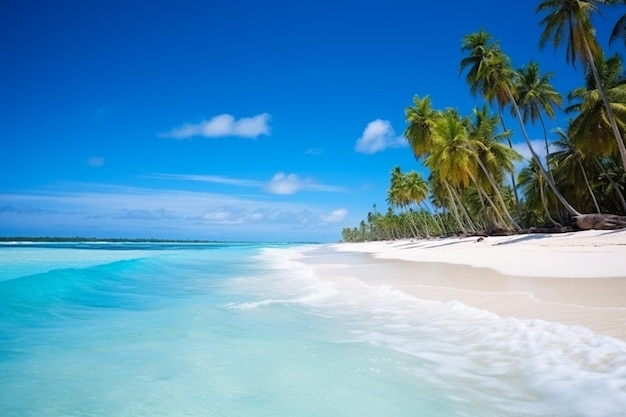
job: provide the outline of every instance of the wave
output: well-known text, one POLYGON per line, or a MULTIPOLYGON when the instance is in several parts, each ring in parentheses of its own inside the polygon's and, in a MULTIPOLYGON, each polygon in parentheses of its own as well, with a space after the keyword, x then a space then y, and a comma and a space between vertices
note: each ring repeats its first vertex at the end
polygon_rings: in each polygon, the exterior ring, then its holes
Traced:
POLYGON ((469 306, 458 301, 442 302, 422 299, 385 284, 369 283, 351 275, 350 268, 317 269, 303 261, 306 253, 297 249, 292 251, 266 250, 261 256, 275 271, 272 276, 274 282, 266 287, 283 297, 242 304, 243 308, 257 308, 274 304, 298 303, 342 325, 349 336, 344 338, 343 343, 373 345, 413 357, 424 365, 414 371, 437 386, 453 384, 456 396, 492 404, 493 412, 516 413, 521 407, 531 415, 546 415, 547 410, 560 410, 564 416, 621 416, 626 407, 626 343, 612 337, 596 334, 584 327, 539 320, 527 320, 505 317, 469 306), (316 298, 316 293, 325 294, 316 298))

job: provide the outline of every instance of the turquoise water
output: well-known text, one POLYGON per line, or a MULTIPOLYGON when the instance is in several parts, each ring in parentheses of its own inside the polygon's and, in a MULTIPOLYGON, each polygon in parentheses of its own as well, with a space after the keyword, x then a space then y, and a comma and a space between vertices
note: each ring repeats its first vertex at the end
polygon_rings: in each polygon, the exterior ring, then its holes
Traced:
POLYGON ((312 257, 348 265, 356 261, 348 254, 334 254, 325 246, 238 244, 5 244, 0 247, 0 416, 373 416, 623 416, 626 409, 626 345, 614 339, 596 335, 585 329, 538 321, 506 319, 456 303, 441 303, 417 299, 387 286, 367 284, 346 268, 342 273, 327 274, 306 260, 312 257))

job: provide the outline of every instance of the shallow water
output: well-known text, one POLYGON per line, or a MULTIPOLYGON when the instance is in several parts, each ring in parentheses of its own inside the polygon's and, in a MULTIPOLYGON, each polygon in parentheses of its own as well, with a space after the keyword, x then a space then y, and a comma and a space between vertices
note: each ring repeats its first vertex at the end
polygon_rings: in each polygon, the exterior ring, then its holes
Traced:
POLYGON ((348 254, 331 254, 326 247, 246 244, 140 245, 99 244, 95 245, 2 245, 0 253, 0 416, 413 416, 621 416, 626 406, 626 344, 615 339, 597 335, 583 328, 538 321, 507 319, 454 302, 446 303, 422 300, 381 284, 369 284, 357 278, 350 267, 333 274, 321 274, 305 260, 309 254, 332 256, 335 263, 348 254))

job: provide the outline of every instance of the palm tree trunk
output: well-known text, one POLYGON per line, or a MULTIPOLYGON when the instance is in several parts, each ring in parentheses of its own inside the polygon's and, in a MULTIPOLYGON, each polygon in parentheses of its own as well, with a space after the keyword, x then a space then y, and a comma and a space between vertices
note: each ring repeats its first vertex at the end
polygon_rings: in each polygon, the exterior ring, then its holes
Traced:
POLYGON ((591 196, 595 206, 596 210, 597 213, 601 213, 597 200, 593 191, 589 183, 587 175, 582 163, 580 160, 577 160, 579 166, 583 175, 583 177, 585 181, 586 186, 591 196))
POLYGON ((545 178, 555 195, 571 216, 575 217, 582 216, 582 213, 578 212, 563 196, 557 188, 555 183, 549 175, 543 165, 540 159, 534 149, 527 134, 522 117, 517 104, 511 91, 507 86, 506 90, 508 97, 514 109, 515 114, 518 120, 522 134, 532 156, 536 163, 537 163, 541 173, 545 178))
POLYGON ((468 223, 467 227, 469 228, 472 233, 476 232, 478 230, 473 220, 463 204, 461 199, 456 190, 448 184, 449 189, 452 193, 458 202, 459 203, 457 207, 461 206, 460 207, 461 211, 466 219, 468 223))
POLYGON ((604 167, 601 162, 598 158, 594 158, 597 164, 601 170, 605 175, 614 191, 617 193, 618 197, 619 200, 623 210, 626 212, 626 202, 623 195, 621 191, 615 182, 611 177, 604 167))
POLYGON ((424 209, 428 212, 433 213, 433 217, 438 226, 441 228, 441 235, 446 235, 447 231, 442 218, 441 214, 433 204, 427 200, 426 200, 429 204, 422 202, 424 209))
MULTIPOLYGON (((523 230, 521 228, 512 217, 509 212, 507 208, 503 198, 497 185, 491 174, 482 161, 479 155, 473 148, 469 140, 468 139, 467 144, 469 148, 475 156, 478 163, 481 169, 487 178, 495 193, 504 214, 514 227, 519 231, 523 230)), ((505 225, 506 223, 503 218, 502 220, 505 225)))
POLYGON ((545 196, 545 195, 542 183, 541 185, 540 183, 539 188, 540 197, 544 211, 548 218, 554 225, 558 226, 562 226, 560 223, 553 219, 553 218, 550 213, 545 196))
POLYGON ((440 212, 435 208, 433 208, 434 216, 435 220, 439 227, 440 227, 441 231, 440 235, 444 235, 443 236, 447 235, 447 230, 445 226, 445 224, 440 212))
POLYGON ((588 43, 586 37, 582 35, 586 55, 596 83, 596 86, 599 92, 607 112, 607 115, 616 140, 624 169, 626 171, 626 146, 624 145, 624 141, 618 127, 607 96, 593 56, 588 43))
POLYGON ((414 219, 412 210, 408 209, 405 213, 408 218, 409 216, 409 228, 415 239, 418 239, 422 237, 420 233, 419 232, 419 228, 417 224, 414 219))
POLYGON ((459 227, 463 233, 467 235, 468 234, 466 226, 464 225, 459 213, 458 207, 456 206, 455 199, 450 186, 447 182, 448 181, 444 181, 444 184, 448 193, 450 201, 450 205, 452 210, 452 213, 459 226, 459 227))
POLYGON ((547 131, 545 124, 541 115, 541 113, 537 113, 539 114, 539 119, 543 129, 545 146, 546 158, 546 165, 547 171, 551 178, 553 179, 549 158, 549 145, 547 131))
MULTIPOLYGON (((502 216, 499 210, 493 201, 489 196, 482 188, 475 177, 471 173, 470 176, 476 187, 478 192, 485 198, 491 207, 494 211, 494 214, 496 218, 495 221, 497 227, 504 229, 507 227, 507 223, 502 216)), ((520 230, 522 229, 517 229, 520 230)))
POLYGON ((420 205, 421 204, 416 204, 418 210, 416 212, 416 216, 417 214, 418 218, 422 224, 424 229, 425 234, 427 239, 429 239, 432 237, 431 236, 429 228, 428 223, 420 214, 421 214, 419 210, 421 208, 420 205))
MULTIPOLYGON (((514 173, 510 172, 510 178, 514 194, 516 205, 516 212, 518 219, 521 218, 521 206, 516 183, 514 173)), ((502 112, 502 107, 499 107, 499 114, 500 122, 502 126, 504 132, 507 132, 507 129, 504 120, 502 112)), ((510 148, 513 149, 513 145, 509 135, 507 135, 507 141, 510 148)))

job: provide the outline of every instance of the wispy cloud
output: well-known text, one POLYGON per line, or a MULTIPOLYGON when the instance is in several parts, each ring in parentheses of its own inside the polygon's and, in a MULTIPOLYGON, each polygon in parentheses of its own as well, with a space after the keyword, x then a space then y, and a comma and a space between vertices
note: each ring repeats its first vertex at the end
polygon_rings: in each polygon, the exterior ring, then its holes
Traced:
POLYGON ((219 176, 211 175, 176 174, 150 174, 145 176, 146 178, 179 180, 186 181, 193 181, 217 184, 230 185, 244 187, 261 187, 265 186, 265 183, 260 181, 219 176))
POLYGON ((362 135, 356 142, 355 148, 356 152, 368 154, 372 154, 383 151, 388 148, 395 148, 407 146, 406 140, 402 137, 396 136, 395 132, 390 122, 386 120, 376 119, 368 124, 364 130, 362 135))
POLYGON ((343 188, 339 187, 320 184, 313 181, 312 179, 308 178, 301 179, 297 174, 286 174, 283 172, 279 172, 274 175, 267 186, 267 190, 272 194, 290 195, 302 190, 313 191, 339 192, 344 190, 343 188))
MULTIPOLYGON (((532 157, 531 153, 526 143, 524 141, 522 142, 513 144, 513 148, 522 156, 523 160, 515 163, 514 169, 516 173, 518 173, 527 166, 532 157)), ((536 154, 538 155, 545 167, 546 162, 546 158, 545 141, 542 139, 532 139, 530 142, 536 154)))
POLYGON ((340 209, 334 210, 328 214, 324 214, 320 216, 321 221, 324 223, 336 223, 344 221, 346 218, 348 213, 348 209, 342 208, 340 209))
MULTIPOLYGON (((533 148, 535 152, 543 161, 545 158, 546 151, 545 146, 545 141, 542 139, 534 139, 530 141, 533 148)), ((530 160, 532 157, 530 150, 525 142, 518 143, 514 143, 513 147, 517 152, 521 154, 524 160, 530 160)))
POLYGON ((87 160, 87 164, 90 166, 95 167, 99 167, 104 165, 105 161, 106 160, 102 157, 101 157, 93 156, 95 157, 91 157, 87 160))
POLYGON ((310 149, 309 149, 305 152, 307 155, 318 156, 322 155, 324 153, 324 149, 320 148, 312 148, 310 149))
POLYGON ((0 232, 9 235, 53 235, 62 236, 73 235, 139 237, 163 237, 217 239, 302 239, 304 235, 314 239, 335 239, 340 232, 328 223, 340 218, 341 212, 336 213, 321 206, 285 201, 270 201, 265 198, 242 198, 222 194, 95 184, 57 184, 53 188, 36 190, 26 193, 0 194, 0 232))
POLYGON ((237 119, 233 116, 229 114, 223 114, 215 116, 208 120, 204 120, 196 124, 185 124, 170 131, 159 135, 159 136, 177 139, 183 139, 198 136, 210 138, 230 137, 255 138, 261 135, 270 135, 270 130, 269 121, 271 116, 267 113, 263 113, 255 116, 237 119))
POLYGON ((310 178, 301 178, 296 174, 286 174, 283 172, 278 172, 267 182, 254 180, 208 175, 172 174, 151 174, 147 176, 148 178, 181 180, 186 181, 194 181, 243 187, 261 188, 273 194, 291 195, 301 191, 336 192, 346 191, 341 187, 321 184, 310 178))

